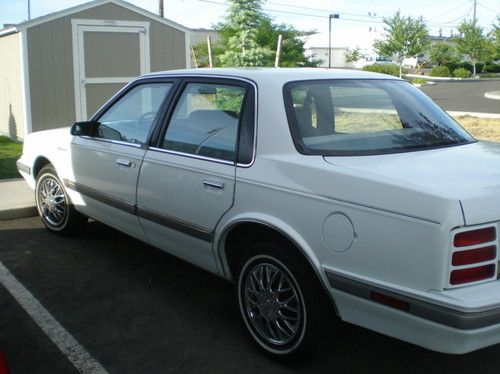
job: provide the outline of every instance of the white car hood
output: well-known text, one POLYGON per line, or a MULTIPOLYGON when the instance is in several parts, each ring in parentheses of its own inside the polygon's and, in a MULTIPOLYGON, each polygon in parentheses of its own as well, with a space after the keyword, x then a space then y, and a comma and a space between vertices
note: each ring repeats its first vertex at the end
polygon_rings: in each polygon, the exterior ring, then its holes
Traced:
POLYGON ((460 201, 464 213, 464 217, 467 225, 476 224, 500 220, 500 143, 481 142, 466 145, 430 150, 386 155, 347 157, 324 157, 327 162, 334 165, 385 178, 419 191, 431 194, 448 199, 455 199, 460 201))
POLYGON ((54 148, 54 146, 60 146, 69 144, 71 142, 72 136, 70 133, 70 127, 59 128, 31 133, 30 133, 24 141, 30 143, 30 147, 24 147, 27 149, 35 148, 36 150, 47 148, 54 148))

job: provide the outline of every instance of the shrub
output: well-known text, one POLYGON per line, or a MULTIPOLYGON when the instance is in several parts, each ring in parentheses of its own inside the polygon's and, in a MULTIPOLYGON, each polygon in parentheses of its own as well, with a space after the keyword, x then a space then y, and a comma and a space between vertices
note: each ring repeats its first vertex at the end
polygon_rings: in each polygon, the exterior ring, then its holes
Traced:
MULTIPOLYGON (((482 72, 484 68, 484 63, 477 63, 476 66, 476 73, 478 74, 482 72)), ((470 70, 468 69, 470 71, 472 72, 473 71, 472 66, 471 64, 466 63, 464 64, 468 64, 470 66, 470 70)))
MULTIPOLYGON (((399 77, 399 66, 395 64, 371 64, 373 65, 368 65, 363 67, 362 70, 367 71, 385 74, 391 75, 399 77)), ((408 70, 403 68, 403 74, 409 73, 408 72, 408 70)))
POLYGON ((416 84, 426 84, 427 82, 427 80, 423 78, 416 78, 412 80, 411 79, 411 83, 416 84))
POLYGON ((472 75, 472 73, 468 70, 464 68, 458 68, 453 71, 453 76, 459 78, 470 78, 472 75))
MULTIPOLYGON (((473 66, 472 64, 468 62, 463 61, 459 63, 456 63, 452 62, 444 64, 444 66, 447 66, 451 72, 459 68, 463 68, 471 72, 472 74, 473 70, 473 66)), ((476 73, 479 74, 482 70, 483 72, 484 64, 482 63, 477 63, 476 66, 476 73)))
MULTIPOLYGON (((449 62, 440 66, 444 66, 448 67, 449 71, 452 72, 456 69, 461 68, 466 68, 467 70, 467 67, 464 67, 462 63, 456 62, 449 62)), ((471 68, 472 70, 472 66, 470 66, 471 68)), ((473 71, 471 70, 470 70, 471 72, 473 71)))
POLYGON ((434 66, 429 73, 430 76, 437 77, 449 77, 451 76, 450 69, 446 66, 434 66))
POLYGON ((500 73, 500 64, 490 63, 486 63, 488 64, 485 64, 483 71, 491 73, 500 73))
POLYGON ((483 78, 500 78, 500 74, 498 73, 485 73, 480 76, 483 78))
MULTIPOLYGON (((467 62, 461 62, 458 66, 466 69, 472 73, 473 71, 473 66, 471 63, 467 62)), ((477 63, 476 66, 476 73, 478 74, 482 72, 484 65, 483 63, 477 63)))

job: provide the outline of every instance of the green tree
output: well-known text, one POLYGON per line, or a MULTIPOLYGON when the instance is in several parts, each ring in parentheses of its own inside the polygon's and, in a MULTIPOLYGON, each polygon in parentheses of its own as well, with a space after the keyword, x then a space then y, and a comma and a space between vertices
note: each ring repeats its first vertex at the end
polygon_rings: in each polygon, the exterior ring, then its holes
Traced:
MULTIPOLYGON (((285 24, 274 24, 271 18, 262 12, 262 0, 231 0, 231 6, 225 18, 215 26, 220 38, 218 42, 212 44, 212 54, 214 61, 214 66, 274 66, 275 53, 279 34, 283 36, 280 60, 280 66, 287 67, 295 67, 316 66, 320 64, 322 60, 315 60, 305 55, 303 36, 308 33, 300 32, 292 26, 285 24)), ((199 67, 208 66, 208 54, 206 41, 193 46, 196 61, 199 67)))
POLYGON ((360 47, 358 46, 353 49, 349 49, 344 53, 345 61, 348 63, 352 63, 357 61, 365 57, 365 56, 361 51, 360 47))
POLYGON ((305 55, 304 44, 305 42, 303 37, 306 33, 300 32, 290 25, 284 24, 274 24, 269 16, 264 16, 259 25, 257 40, 260 46, 266 46, 273 51, 272 55, 264 62, 264 66, 274 66, 275 52, 279 35, 281 34, 283 38, 280 59, 280 66, 285 67, 313 67, 318 65, 322 61, 311 59, 305 55))
POLYGON ((266 46, 259 45, 257 41, 259 23, 265 16, 262 10, 262 0, 230 0, 231 4, 226 17, 225 27, 231 31, 227 38, 222 38, 221 41, 225 51, 220 57, 220 62, 222 66, 263 66, 265 62, 273 53, 271 49, 266 46))
POLYGON ((494 56, 493 59, 500 59, 500 16, 498 16, 496 20, 496 23, 492 24, 493 28, 490 34, 491 39, 493 43, 494 52, 494 56))
POLYGON ((391 58, 398 63, 400 71, 400 78, 402 75, 402 67, 404 59, 418 56, 424 52, 430 43, 429 35, 426 26, 421 19, 415 19, 409 16, 407 17, 401 16, 399 11, 392 17, 384 18, 385 28, 385 38, 382 40, 376 40, 374 44, 375 51, 382 56, 391 58))
POLYGON ((494 54, 494 49, 493 42, 486 37, 483 33, 483 29, 473 21, 463 21, 457 28, 460 34, 455 40, 457 44, 457 51, 473 65, 473 76, 476 76, 476 64, 480 62, 485 62, 491 60, 494 54))
POLYGON ((429 59, 432 64, 438 65, 443 66, 441 65, 446 65, 452 63, 459 63, 459 57, 456 49, 454 46, 444 42, 440 42, 434 44, 430 46, 428 53, 429 53, 429 59))
MULTIPOLYGON (((205 67, 209 67, 208 45, 206 41, 202 41, 192 46, 193 50, 195 66, 200 68, 205 67)), ((220 43, 212 41, 212 57, 215 61, 217 55, 218 56, 222 55, 224 51, 221 49, 220 43)))

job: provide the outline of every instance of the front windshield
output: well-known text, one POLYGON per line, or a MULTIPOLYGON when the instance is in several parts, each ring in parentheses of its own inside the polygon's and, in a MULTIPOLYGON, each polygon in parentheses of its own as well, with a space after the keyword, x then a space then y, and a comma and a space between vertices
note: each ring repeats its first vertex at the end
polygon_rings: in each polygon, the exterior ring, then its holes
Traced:
POLYGON ((402 152, 471 143, 475 140, 449 116, 421 92, 407 82, 394 80, 354 79, 348 80, 304 81, 287 83, 284 88, 284 95, 288 118, 296 146, 301 153, 327 155, 364 155, 402 152))

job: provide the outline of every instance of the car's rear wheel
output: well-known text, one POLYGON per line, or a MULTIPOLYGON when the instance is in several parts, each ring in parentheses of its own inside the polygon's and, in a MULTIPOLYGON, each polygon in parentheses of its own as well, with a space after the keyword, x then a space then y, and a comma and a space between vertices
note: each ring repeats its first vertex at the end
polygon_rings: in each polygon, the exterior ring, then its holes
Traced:
POLYGON ((37 177, 35 192, 35 197, 37 209, 42 221, 47 228, 55 233, 64 234, 72 234, 78 232, 83 229, 87 221, 87 218, 75 210, 54 168, 50 165, 46 165, 40 171, 37 177))
POLYGON ((335 316, 331 312, 330 302, 318 282, 310 268, 301 257, 295 253, 295 249, 289 248, 281 243, 271 241, 260 243, 252 247, 243 260, 239 270, 237 289, 240 312, 247 328, 254 340, 266 351, 277 357, 297 359, 314 350, 324 339, 334 321, 335 316))

